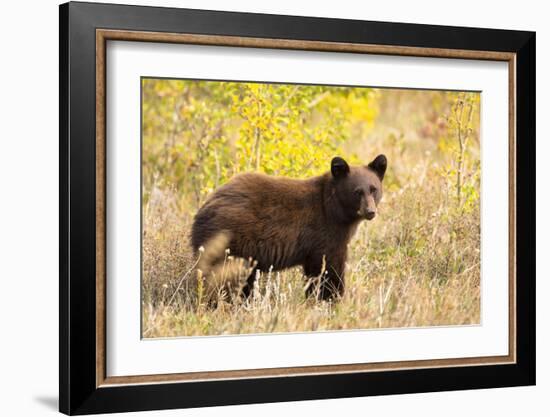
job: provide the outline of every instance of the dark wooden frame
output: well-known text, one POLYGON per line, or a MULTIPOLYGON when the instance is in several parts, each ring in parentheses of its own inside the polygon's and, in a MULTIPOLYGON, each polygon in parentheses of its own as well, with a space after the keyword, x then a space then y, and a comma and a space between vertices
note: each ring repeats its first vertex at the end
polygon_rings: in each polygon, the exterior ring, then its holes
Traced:
POLYGON ((535 383, 535 33, 527 32, 268 15, 83 3, 69 3, 60 6, 60 411, 70 414, 79 414, 329 398, 526 385, 535 383), (115 39, 154 42, 176 42, 285 49, 340 51, 364 53, 502 60, 509 62, 511 95, 510 106, 510 284, 510 354, 506 357, 459 359, 326 367, 203 373, 199 375, 180 374, 108 378, 105 374, 105 269, 105 169, 105 41, 115 39))

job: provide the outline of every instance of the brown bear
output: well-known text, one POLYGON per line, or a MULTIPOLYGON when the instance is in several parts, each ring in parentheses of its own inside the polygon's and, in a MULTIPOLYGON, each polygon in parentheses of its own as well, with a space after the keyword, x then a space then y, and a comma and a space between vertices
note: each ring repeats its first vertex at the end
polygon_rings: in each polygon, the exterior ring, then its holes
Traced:
POLYGON ((308 296, 315 288, 317 296, 324 300, 334 299, 342 296, 344 291, 344 272, 348 244, 361 220, 373 220, 382 195, 382 182, 387 166, 387 158, 380 154, 366 166, 350 166, 342 157, 332 158, 330 172, 304 180, 270 176, 258 173, 245 173, 236 176, 213 193, 199 210, 194 219, 191 236, 192 247, 196 252, 219 234, 225 234, 227 246, 232 256, 255 260, 255 266, 242 289, 242 295, 248 298, 256 278, 256 271, 280 270, 291 267, 301 265, 306 276, 312 280, 318 278, 317 285, 307 285, 308 296))

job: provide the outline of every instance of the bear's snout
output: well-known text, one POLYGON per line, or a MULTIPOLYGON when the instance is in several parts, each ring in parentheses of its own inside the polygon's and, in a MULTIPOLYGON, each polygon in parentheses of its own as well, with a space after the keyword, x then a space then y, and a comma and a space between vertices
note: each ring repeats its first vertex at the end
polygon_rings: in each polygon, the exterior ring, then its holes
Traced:
POLYGON ((363 208, 357 211, 357 215, 361 218, 364 218, 368 220, 373 220, 376 215, 376 210, 368 207, 364 208, 363 208))
POLYGON ((357 211, 357 215, 362 218, 369 220, 373 220, 376 215, 376 204, 374 198, 370 195, 362 198, 359 210, 357 211))

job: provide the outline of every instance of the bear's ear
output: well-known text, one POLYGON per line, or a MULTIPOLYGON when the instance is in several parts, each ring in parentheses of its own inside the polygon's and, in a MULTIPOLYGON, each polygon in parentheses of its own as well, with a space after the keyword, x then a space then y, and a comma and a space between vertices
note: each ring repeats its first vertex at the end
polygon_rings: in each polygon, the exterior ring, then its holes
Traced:
POLYGON ((341 178, 345 177, 349 174, 350 170, 349 166, 345 160, 343 158, 339 157, 334 157, 331 162, 331 172, 334 178, 341 178))
POLYGON ((368 164, 368 168, 375 172, 381 181, 383 180, 386 171, 387 165, 387 159, 385 155, 381 154, 380 153, 373 161, 368 164))

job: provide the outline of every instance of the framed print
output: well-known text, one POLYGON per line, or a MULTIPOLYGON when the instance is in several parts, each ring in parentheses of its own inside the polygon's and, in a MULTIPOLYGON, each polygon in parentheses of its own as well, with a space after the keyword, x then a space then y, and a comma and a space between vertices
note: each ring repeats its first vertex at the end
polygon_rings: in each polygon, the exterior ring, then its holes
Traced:
POLYGON ((68 415, 528 385, 535 384, 535 33, 527 32, 70 2, 60 8, 60 410, 68 415))

